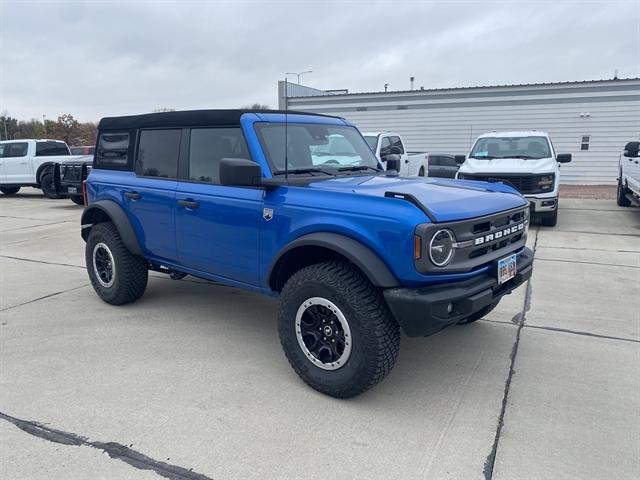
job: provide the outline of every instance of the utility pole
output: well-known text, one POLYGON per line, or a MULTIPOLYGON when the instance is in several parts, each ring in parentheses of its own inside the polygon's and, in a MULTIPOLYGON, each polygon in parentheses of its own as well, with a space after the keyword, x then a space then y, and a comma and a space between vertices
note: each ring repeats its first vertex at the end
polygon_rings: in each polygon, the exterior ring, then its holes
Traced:
POLYGON ((5 140, 8 140, 7 128, 6 123, 6 117, 4 114, 3 116, 4 130, 4 134, 5 140))
POLYGON ((46 116, 44 113, 42 116, 43 119, 44 135, 46 139, 47 133, 46 120, 46 116))

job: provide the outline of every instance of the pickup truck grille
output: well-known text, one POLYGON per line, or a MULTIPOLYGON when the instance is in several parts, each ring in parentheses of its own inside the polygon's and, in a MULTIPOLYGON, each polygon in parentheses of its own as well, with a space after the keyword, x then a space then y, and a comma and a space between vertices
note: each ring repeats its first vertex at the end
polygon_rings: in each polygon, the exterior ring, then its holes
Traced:
POLYGON ((421 224, 416 229, 416 234, 422 237, 422 254, 420 259, 416 260, 416 269, 422 273, 457 273, 471 271, 483 265, 504 257, 520 249, 525 246, 529 222, 529 206, 515 209, 483 217, 455 222, 421 224), (454 234, 456 245, 452 259, 449 264, 443 267, 436 267, 429 258, 429 244, 434 235, 441 229, 450 230, 454 234))
POLYGON ((83 165, 60 165, 60 180, 64 182, 78 182, 82 181, 83 173, 83 165))
POLYGON ((483 181, 504 183, 512 186, 522 194, 532 194, 553 191, 553 183, 555 179, 553 174, 532 174, 528 175, 512 174, 499 174, 495 175, 481 174, 473 174, 466 173, 457 175, 459 179, 483 181), (552 181, 549 188, 542 188, 539 184, 541 181, 548 180, 551 175, 552 181))

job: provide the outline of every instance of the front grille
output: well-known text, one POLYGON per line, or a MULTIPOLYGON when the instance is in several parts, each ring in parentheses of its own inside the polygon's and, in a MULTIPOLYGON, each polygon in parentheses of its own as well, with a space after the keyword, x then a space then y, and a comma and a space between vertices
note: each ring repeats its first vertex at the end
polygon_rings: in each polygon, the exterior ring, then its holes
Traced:
POLYGON ((467 272, 487 263, 492 262, 524 247, 526 241, 529 219, 529 207, 527 206, 495 214, 473 219, 447 223, 432 223, 422 224, 417 227, 415 233, 422 237, 423 252, 420 259, 416 260, 416 269, 422 273, 438 272, 445 273, 467 272), (449 264, 443 267, 438 267, 431 263, 428 250, 431 238, 441 229, 447 229, 452 231, 455 238, 456 246, 453 257, 449 264))
POLYGON ((504 183, 512 186, 521 193, 526 194, 530 194, 546 192, 553 190, 553 181, 551 184, 551 188, 543 189, 539 186, 539 182, 545 177, 546 179, 554 174, 532 174, 528 175, 510 174, 498 174, 494 175, 482 174, 471 174, 466 173, 458 175, 460 179, 504 183))
POLYGON ((61 165, 60 172, 60 180, 66 182, 78 182, 82 180, 82 165, 61 165))

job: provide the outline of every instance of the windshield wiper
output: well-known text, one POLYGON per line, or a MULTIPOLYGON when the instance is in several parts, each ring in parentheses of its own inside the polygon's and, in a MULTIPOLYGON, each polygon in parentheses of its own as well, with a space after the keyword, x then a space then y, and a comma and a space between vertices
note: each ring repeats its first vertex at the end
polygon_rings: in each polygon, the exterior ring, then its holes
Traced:
POLYGON ((354 166, 344 167, 338 168, 338 171, 353 171, 372 170, 378 172, 382 171, 381 170, 370 166, 361 165, 359 166, 354 166))
POLYGON ((316 168, 305 168, 301 169, 297 169, 285 171, 278 171, 274 172, 274 175, 283 175, 287 173, 292 174, 318 173, 322 173, 330 176, 334 176, 333 174, 322 169, 316 168))

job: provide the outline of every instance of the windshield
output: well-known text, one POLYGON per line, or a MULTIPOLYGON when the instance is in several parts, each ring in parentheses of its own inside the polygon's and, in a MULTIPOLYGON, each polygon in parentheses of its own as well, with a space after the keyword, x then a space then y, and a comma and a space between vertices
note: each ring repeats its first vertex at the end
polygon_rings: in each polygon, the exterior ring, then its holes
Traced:
POLYGON ((376 149, 378 141, 378 136, 364 136, 365 139, 369 145, 372 151, 376 152, 376 149))
POLYGON ((551 157, 549 142, 545 136, 528 136, 526 137, 488 137, 478 139, 469 157, 479 159, 519 158, 528 159, 538 159, 551 157))
MULTIPOLYGON (((378 170, 378 161, 355 127, 335 125, 309 124, 287 124, 287 156, 289 173, 293 172, 306 173, 319 172, 333 175, 347 170, 378 170)), ((285 173, 285 125, 281 123, 261 123, 255 125, 261 143, 274 174, 285 173)))

